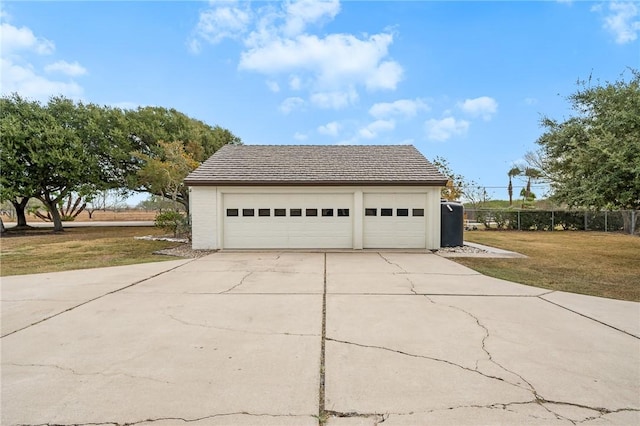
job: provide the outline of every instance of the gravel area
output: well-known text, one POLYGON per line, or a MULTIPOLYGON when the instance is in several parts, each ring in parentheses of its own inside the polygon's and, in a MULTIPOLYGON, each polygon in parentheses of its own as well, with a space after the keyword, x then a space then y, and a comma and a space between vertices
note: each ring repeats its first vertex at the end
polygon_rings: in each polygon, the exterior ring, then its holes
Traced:
POLYGON ((466 246, 451 247, 441 248, 435 253, 456 253, 475 254, 488 253, 488 251, 484 250, 478 248, 464 245, 466 246))
POLYGON ((179 246, 172 248, 165 249, 154 252, 156 254, 171 256, 187 258, 199 258, 216 252, 218 250, 195 250, 191 248, 190 244, 180 244, 179 246))

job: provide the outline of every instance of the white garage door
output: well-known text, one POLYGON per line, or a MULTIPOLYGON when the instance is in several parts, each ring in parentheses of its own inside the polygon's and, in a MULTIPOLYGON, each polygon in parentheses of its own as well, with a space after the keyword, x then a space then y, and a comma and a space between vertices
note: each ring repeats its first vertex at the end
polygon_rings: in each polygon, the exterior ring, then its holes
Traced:
POLYGON ((426 248, 425 232, 426 228, 426 219, 425 215, 426 199, 426 194, 390 194, 364 193, 363 248, 426 248))
POLYGON ((223 205, 224 224, 223 247, 229 249, 258 248, 353 248, 352 234, 353 194, 274 194, 224 194, 223 205))

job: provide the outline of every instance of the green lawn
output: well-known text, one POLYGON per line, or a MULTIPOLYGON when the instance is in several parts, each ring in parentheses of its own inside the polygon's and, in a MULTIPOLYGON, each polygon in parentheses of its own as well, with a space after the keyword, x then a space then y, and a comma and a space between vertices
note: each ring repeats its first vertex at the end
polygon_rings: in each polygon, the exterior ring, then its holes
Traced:
POLYGON ((625 300, 640 301, 640 237, 611 233, 572 231, 540 232, 518 231, 465 231, 464 239, 468 241, 513 251, 527 255, 527 259, 506 259, 462 258, 454 260, 486 275, 543 288, 625 300))
POLYGON ((7 235, 0 238, 0 275, 4 276, 112 266, 162 261, 176 259, 168 256, 154 255, 153 252, 164 248, 173 247, 176 243, 157 241, 134 240, 134 236, 159 235, 164 232, 154 227, 87 227, 85 228, 67 228, 63 233, 53 233, 50 229, 38 228, 18 232, 10 230, 7 235))

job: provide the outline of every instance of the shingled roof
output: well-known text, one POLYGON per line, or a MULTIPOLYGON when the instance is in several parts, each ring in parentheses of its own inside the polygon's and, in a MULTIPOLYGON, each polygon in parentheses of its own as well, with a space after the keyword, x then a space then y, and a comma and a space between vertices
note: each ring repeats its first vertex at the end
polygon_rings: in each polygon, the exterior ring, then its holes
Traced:
POLYGON ((330 145, 225 145, 184 179, 187 186, 236 185, 414 185, 444 186, 447 179, 413 145, 354 145, 350 146, 330 145))

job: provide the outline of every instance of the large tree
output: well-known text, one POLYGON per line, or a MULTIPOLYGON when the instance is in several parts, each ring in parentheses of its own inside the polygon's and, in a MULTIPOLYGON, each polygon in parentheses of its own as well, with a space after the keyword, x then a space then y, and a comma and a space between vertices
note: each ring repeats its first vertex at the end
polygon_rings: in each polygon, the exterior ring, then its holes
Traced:
POLYGON ((63 231, 62 220, 59 208, 71 194, 83 196, 98 190, 125 185, 127 174, 134 170, 135 163, 131 154, 132 146, 124 125, 124 114, 119 110, 77 103, 62 97, 52 97, 46 105, 24 99, 16 94, 2 98, 2 112, 0 120, 3 141, 2 166, 1 196, 12 201, 32 197, 39 199, 46 207, 54 224, 54 231, 63 231))
POLYGON ((542 124, 546 131, 537 141, 541 148, 544 175, 549 179, 554 200, 572 206, 603 209, 610 208, 626 210, 625 221, 626 229, 633 234, 635 227, 635 219, 640 209, 640 72, 631 69, 631 78, 625 80, 622 76, 618 81, 595 85, 588 81, 579 83, 579 89, 568 98, 575 115, 563 121, 558 121, 548 117, 542 118, 542 124))
POLYGON ((129 137, 138 148, 134 156, 138 160, 137 171, 128 184, 131 189, 170 199, 181 204, 188 213, 189 206, 188 191, 182 180, 200 164, 225 144, 240 144, 241 140, 228 130, 218 126, 212 126, 172 109, 157 107, 142 107, 127 113, 129 137))
POLYGON ((0 152, 0 200, 7 200, 13 205, 16 211, 17 227, 26 227, 27 223, 25 211, 29 199, 35 196, 38 186, 27 172, 26 168, 31 162, 31 151, 29 147, 32 141, 40 139, 46 132, 45 123, 46 112, 39 103, 27 100, 16 94, 11 95, 0 98, 0 134, 2 138, 2 148, 0 152))

